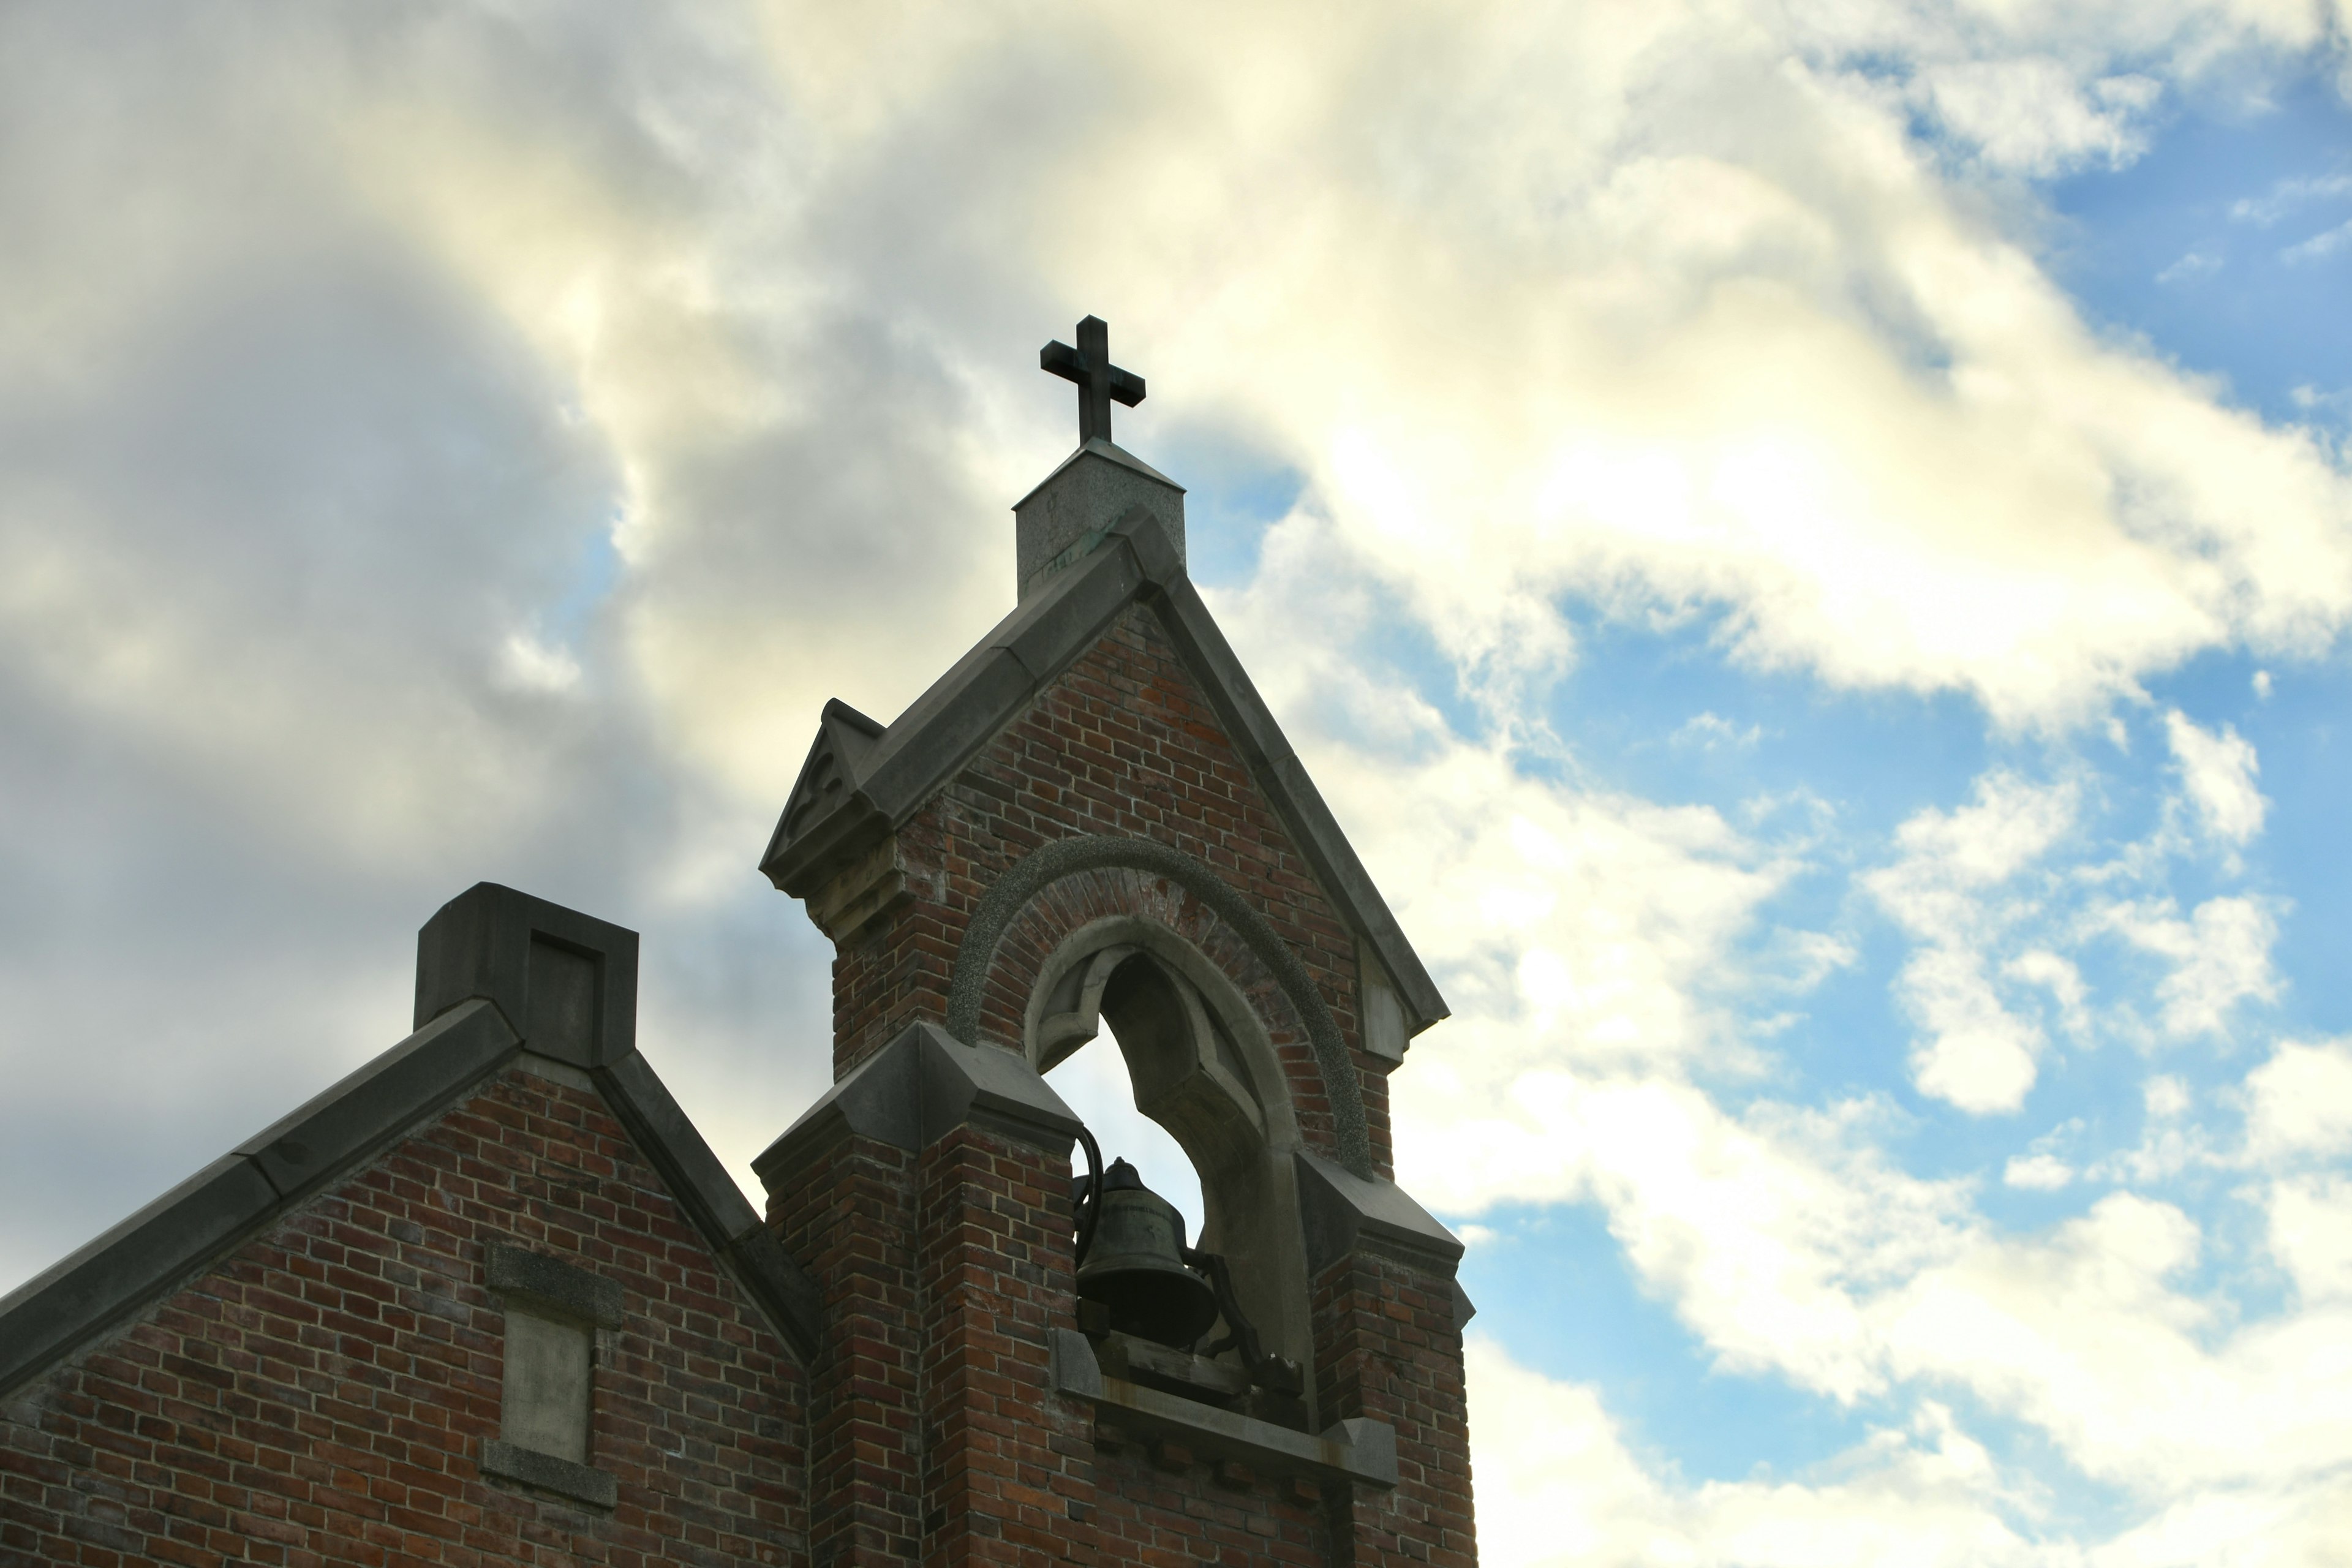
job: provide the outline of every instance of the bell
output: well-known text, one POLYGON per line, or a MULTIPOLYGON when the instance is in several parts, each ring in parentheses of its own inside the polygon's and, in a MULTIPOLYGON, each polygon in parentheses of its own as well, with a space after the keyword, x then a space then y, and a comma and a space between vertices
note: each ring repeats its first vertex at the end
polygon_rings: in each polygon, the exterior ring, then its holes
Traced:
POLYGON ((1220 1310, 1211 1284, 1184 1265, 1184 1219, 1173 1205, 1144 1186, 1135 1167, 1122 1158, 1114 1161, 1092 1197, 1096 1206, 1090 1244, 1076 1273, 1076 1293, 1107 1308, 1112 1330, 1174 1347, 1189 1347, 1216 1321, 1220 1310))

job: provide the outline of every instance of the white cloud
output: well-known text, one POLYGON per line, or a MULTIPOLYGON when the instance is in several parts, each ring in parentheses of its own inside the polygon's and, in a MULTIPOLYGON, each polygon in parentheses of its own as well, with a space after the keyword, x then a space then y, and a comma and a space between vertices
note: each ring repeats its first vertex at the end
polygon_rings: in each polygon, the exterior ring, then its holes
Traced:
POLYGON ((1711 711, 1703 711, 1686 721, 1672 733, 1670 740, 1675 744, 1692 746, 1704 751, 1713 751, 1722 748, 1751 749, 1761 738, 1761 725, 1752 723, 1744 727, 1738 726, 1711 711))
POLYGON ((1949 130, 1973 142, 1989 162, 2027 174, 2049 174, 2095 160, 2116 165, 2133 160, 2145 147, 2139 121, 2161 95, 2160 84, 2145 77, 2126 75, 2085 81, 2076 68, 2055 58, 2030 56, 1943 64, 1922 73, 1924 94, 1949 130))
POLYGON ((2352 1046, 2341 1041, 2281 1044, 2269 1060, 2247 1078, 2249 1148, 2257 1158, 2271 1160, 2295 1155, 2335 1155, 2352 1148, 2352 1046))
POLYGON ((2352 1178, 2334 1174, 2281 1181, 2271 1187, 2267 1197, 2270 1248, 2293 1279, 2305 1300, 2352 1299, 2352 1178))
POLYGON ((2270 958, 2278 933, 2275 914, 2266 900, 2248 896, 2223 896, 2199 904, 2186 921, 2179 918, 2170 900, 2110 906, 2102 918, 2133 943, 2170 962, 2172 970, 2157 986, 2162 1031, 2173 1039, 2226 1036, 2229 1015, 2242 1000, 2274 998, 2281 984, 2270 958))
MULTIPOLYGON (((887 716, 1011 601, 1005 505, 1067 447, 1067 405, 1028 366, 1050 324, 1099 310, 1154 394, 1122 431, 1212 433, 1300 479, 1304 500, 1219 607, 1460 1015, 1414 1048, 1397 1102, 1407 1185, 1465 1211, 1508 1197, 1599 1204, 1632 1267, 1726 1367, 1855 1403, 1961 1385, 2159 1510, 2129 1550, 2239 1552, 2257 1524, 2315 1531, 2307 1479, 2344 1461, 2325 1319, 2234 1330, 2180 1283, 2203 1238, 2181 1212, 2126 1194, 2047 1237, 2000 1237, 1970 1207, 1990 1170, 1925 1181, 1902 1167, 1890 1106, 1800 1079, 1801 1026, 1765 1035, 1858 948, 1841 932, 1774 929, 1771 899, 1830 862, 1806 837, 1591 784, 1544 721, 1584 610, 1705 627, 1725 657, 1849 689, 1965 693, 2002 729, 2059 735, 2202 649, 2309 656, 2352 617, 2341 455, 2082 321, 2021 222, 1973 178, 2129 158, 2160 95, 2317 37, 2305 7, 1793 5, 1362 6, 1339 28, 1275 8, 872 11, 817 6, 375 19, 323 8, 265 31, 21 8, 0 21, 0 708, 9 720, 6 916, 26 937, 0 983, 41 1058, 42 1106, 85 1103, 74 1134, 127 1125, 114 1084, 147 1084, 143 1128, 177 1126, 171 1086, 246 1053, 251 1096, 198 1119, 239 1136, 283 1108, 284 1062, 322 1076, 402 1022, 400 942, 441 896, 490 874, 647 927, 646 1037, 731 1150, 758 1146, 811 1091, 824 1017, 822 945, 783 900, 733 895, 830 693, 887 716), (1384 630, 1426 635, 1479 720, 1465 740, 1376 658, 1384 630), (612 534, 621 563, 573 633, 583 547, 612 534), (104 994, 121 951, 159 954, 155 999, 104 994)), ((1919 1402, 1833 1475, 1688 1488, 1630 1458, 1597 1400, 1473 1363, 1510 1447, 1479 1436, 1489 1538, 1539 1560, 1548 1477, 1589 1499, 1596 1561, 1999 1561, 2022 1553, 1983 1447, 1919 1402)), ((1967 806, 1916 816, 1865 889, 1909 936, 1920 1089, 1976 1111, 2019 1104, 2041 1071, 2045 1003, 2071 1040, 2101 1026, 2045 878, 2085 810, 2076 787, 1994 772, 1967 806)), ((2183 921, 2147 889, 2135 929, 2172 963, 2156 1001, 2168 1028, 2210 1034, 2268 979, 2268 905, 2214 899, 2183 921)), ((2251 1089, 2250 1139, 2284 1159, 2342 1147, 2324 1106, 2334 1047, 2285 1047, 2251 1089)), ((2261 828, 2251 747, 2189 726, 2172 742, 2201 822, 2232 846, 2261 828)), ((2273 1204, 2280 1256, 2315 1282, 2335 1278, 2318 1184, 2273 1204)), ((120 1209, 178 1173, 109 1161, 120 1209)))
MULTIPOLYGON (((1864 886, 1919 945, 1898 975, 1897 991, 1924 1036, 1913 1047, 1913 1080, 1921 1092, 1979 1114, 2016 1110, 2033 1085, 2045 1036, 2038 1024, 2009 1008, 1995 986, 1984 955, 2014 921, 2019 906, 1990 895, 2045 854, 2076 820, 2079 791, 2069 782, 2037 787, 2011 774, 1994 773, 1979 780, 1974 804, 1948 812, 1927 809, 1897 829, 1898 860, 1864 879, 1864 886)), ((2021 956, 2019 976, 2050 985, 2063 1005, 2080 1005, 2079 980, 2053 954, 2021 956)))
POLYGON ((2092 1033, 2092 1018, 2088 1004, 2089 993, 2076 963, 2047 949, 2036 947, 2028 950, 2007 961, 2001 967, 2005 976, 2042 987, 2049 993, 2059 1012, 2066 1034, 2079 1040, 2086 1040, 2092 1033))
POLYGON ((2016 1110, 2038 1078, 2036 1060, 2045 1040, 2040 1026, 2008 1011, 1973 954, 1938 947, 1917 954, 1905 965, 1898 985, 1909 1013, 1928 1034, 1916 1044, 1911 1058, 1913 1082, 1920 1092, 1977 1115, 2016 1110))
POLYGON ((2315 263, 2323 260, 2352 243, 2352 219, 2283 249, 2279 254, 2281 260, 2291 265, 2315 263))
POLYGON ((2223 258, 2205 251, 2191 251, 2183 255, 2157 273, 2155 280, 2160 284, 2174 284, 2189 282, 2221 270, 2224 264, 2223 258))
POLYGON ((2313 204, 2352 195, 2352 174, 2281 178, 2263 196, 2242 198, 2231 205, 2231 218, 2267 227, 2313 204))
POLYGON ((1472 1338, 1467 1352, 1482 1560, 1535 1568, 1552 1563, 1618 1568, 1661 1564, 1718 1565, 1725 1568, 1861 1568, 1897 1562, 1927 1567, 2048 1562, 2001 1517, 2011 1502, 1983 1447, 1961 1430, 1945 1407, 1927 1402, 1906 1426, 1881 1429, 1853 1451, 1801 1477, 1689 1485, 1643 1462, 1591 1387, 1552 1380, 1515 1363, 1489 1340, 1472 1338))
POLYGON ((500 647, 496 675, 499 684, 513 691, 564 694, 577 689, 582 677, 581 665, 568 649, 550 646, 527 632, 513 632, 500 647))
POLYGON ((2074 1181, 2076 1173, 2065 1162, 2050 1153, 2040 1152, 2011 1158, 2004 1166, 2002 1180, 2009 1186, 2037 1191, 2055 1191, 2063 1189, 2074 1181))
MULTIPOLYGON (((2244 846, 2262 829, 2268 804, 2254 784, 2261 769, 2253 747, 2239 736, 2233 726, 2224 725, 2218 736, 2200 728, 2176 709, 2166 713, 2167 737, 2184 786, 2209 834, 2229 845, 2244 846)), ((2258 679, 2258 691, 2267 683, 2258 679)))

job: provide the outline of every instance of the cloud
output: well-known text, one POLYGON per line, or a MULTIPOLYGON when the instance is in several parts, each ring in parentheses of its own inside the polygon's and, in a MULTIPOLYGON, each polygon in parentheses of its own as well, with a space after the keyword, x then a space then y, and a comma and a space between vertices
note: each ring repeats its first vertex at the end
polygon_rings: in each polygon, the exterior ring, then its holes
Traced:
POLYGON ((2270 1247, 2306 1301, 2352 1298, 2352 1177, 2325 1175, 2279 1182, 2267 1194, 2270 1247))
MULTIPOLYGON (((2004 180, 2133 157, 2164 97, 2319 37, 2304 9, 2135 4, 1948 9, 1840 6, 1361 7, 1342 29, 1275 9, 863 12, 810 5, 630 12, 310 11, 267 26, 96 4, 0 16, 0 633, 2 995, 19 1024, 0 1189, 67 1188, 84 1207, 14 1221, 0 1268, 26 1273, 375 1049, 404 1026, 407 936, 443 898, 488 875, 645 927, 646 1047, 738 1169, 825 1080, 824 942, 749 869, 827 695, 887 717, 1011 603, 1008 505, 1068 447, 1067 405, 1029 369, 1037 341, 1087 309, 1108 315, 1154 389, 1135 441, 1232 443, 1298 480, 1300 501, 1214 602, 1456 1006, 1397 1080, 1405 1184, 1458 1213, 1513 1198, 1595 1205, 1634 1273, 1722 1368, 1892 1415, 1837 1470, 1690 1487, 1628 1446, 1594 1394, 1474 1358, 1489 1541, 1530 1561, 1565 1540, 1629 1561, 2025 1560, 2029 1519, 1984 1446, 1927 1394, 1958 1390, 2128 1492, 2138 1525, 2111 1550, 2151 1562, 2325 1537, 2321 1480, 2344 1462, 2335 1321, 2334 1046, 2282 1047, 2248 1087, 2249 1142, 2305 1184, 2260 1199, 2308 1310, 2242 1323, 2193 1285, 2207 1234, 2183 1208, 2114 1192, 2047 1234, 2005 1236, 1975 1208, 2009 1144, 1960 1173, 1906 1169, 1900 1094, 1821 1078, 1799 1014, 1865 946, 1843 916, 1798 921, 1776 900, 1847 872, 1899 931, 1919 1090, 1975 1113, 2021 1104, 2054 1052, 2115 1030, 2123 1001, 2084 956, 2077 873, 2120 882, 2165 1029, 2210 1037, 2268 986, 2273 905, 2223 892, 2179 915, 2158 848, 2093 867, 2086 786, 1994 766, 1965 805, 1914 813, 1886 845, 1639 795, 1587 773, 1555 698, 1592 621, 1696 627, 1714 658, 1838 692, 1959 693, 2004 737, 2066 738, 2204 649, 2310 658, 2352 616, 2342 457, 2082 319, 2004 180)), ((2215 843, 2247 844, 2263 821, 2250 746, 2168 721, 2187 800, 2215 843)), ((2074 1194, 2184 1168, 2157 1147, 2130 1171, 2084 1150, 2074 1194)))
POLYGON ((2184 254, 2155 275, 2155 282, 2168 285, 2189 282, 2221 270, 2225 264, 2222 258, 2202 251, 2192 251, 2184 254))
POLYGON ((2259 1159, 2274 1160, 2299 1155, 2334 1155, 2352 1147, 2352 1046, 2341 1042, 2281 1043, 2269 1061, 2247 1077, 2249 1148, 2259 1159))
MULTIPOLYGON (((1948 813, 1928 809, 1903 824, 1895 835, 1901 858, 1864 879, 1877 901, 1919 944, 1896 982, 1906 1010, 1926 1034, 1913 1047, 1913 1079, 1921 1092, 1977 1114, 2016 1110, 2033 1085, 2044 1037, 2038 1024, 2009 1009, 1995 986, 1982 950, 2001 938, 2016 910, 1988 895, 2042 856, 2074 825, 2079 792, 2068 782, 2036 787, 2011 774, 1990 774, 1978 782, 1975 804, 1948 813)), ((2053 955, 2021 957, 2020 976, 2053 984, 2063 999, 2070 994, 2069 978, 2053 955)))
POLYGON ((2352 219, 2283 249, 2279 253, 2280 259, 2289 265, 2313 264, 2325 260, 2352 242, 2352 219))
POLYGON ((2262 828, 2268 804, 2254 784, 2260 767, 2253 747, 2240 737, 2233 727, 2225 724, 2218 736, 2200 728, 2175 709, 2166 714, 2167 737, 2185 788, 2208 832, 2216 839, 2234 847, 2246 845, 2262 828))
POLYGON ((1956 62, 1932 68, 1921 75, 1924 95, 1949 131, 1974 144, 1988 162, 2023 173, 2048 174, 2098 160, 2117 165, 2134 160, 2146 145, 2140 121, 2162 95, 2160 83, 2143 76, 2119 75, 2085 82, 2075 68, 2054 58, 2042 56, 1956 62))
POLYGON ((2106 921, 2136 945, 2168 959, 2174 967, 2157 987, 2163 1033, 2176 1039, 2225 1035, 2229 1012, 2242 1000, 2274 998, 2281 985, 2269 956, 2277 936, 2277 922, 2270 906, 2257 897, 2218 897, 2198 906, 2186 921, 2176 917, 2168 900, 2154 905, 2116 905, 2106 911, 2106 921))
POLYGON ((2242 198, 2232 204, 2229 214, 2233 220, 2268 227, 2311 205, 2352 195, 2352 174, 2289 177, 2279 180, 2262 196, 2242 198))
POLYGON ((530 634, 519 631, 511 634, 499 650, 498 677, 499 684, 511 690, 559 695, 577 689, 583 673, 578 660, 568 649, 550 646, 530 634))
POLYGON ((1472 1419, 1481 1435, 1478 1477, 1480 1548, 1484 1558, 1517 1564, 1738 1564, 1748 1568, 1826 1568, 1901 1562, 1924 1565, 2045 1563, 2001 1516, 2009 1500, 1985 1450, 1939 1405, 1925 1404, 1908 1426, 1882 1428, 1858 1448, 1800 1479, 1688 1484, 1643 1462, 1591 1387, 1553 1380, 1516 1363, 1490 1341, 1474 1337, 1466 1346, 1472 1419))
POLYGON ((2055 1191, 2063 1189, 2074 1181, 2075 1173, 2065 1162, 2048 1152, 2011 1157, 2004 1166, 2002 1179, 2006 1185, 2035 1191, 2055 1191))

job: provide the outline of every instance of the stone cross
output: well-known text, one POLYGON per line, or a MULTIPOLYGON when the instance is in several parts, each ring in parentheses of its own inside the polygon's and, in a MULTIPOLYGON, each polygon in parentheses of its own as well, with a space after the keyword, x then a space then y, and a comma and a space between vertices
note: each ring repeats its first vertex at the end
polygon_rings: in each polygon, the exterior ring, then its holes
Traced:
POLYGON ((1145 399, 1145 380, 1108 363, 1108 325, 1101 319, 1089 315, 1076 324, 1077 348, 1054 340, 1040 352, 1040 368, 1076 384, 1079 391, 1080 444, 1097 438, 1108 442, 1111 438, 1110 404, 1114 400, 1131 408, 1145 399))

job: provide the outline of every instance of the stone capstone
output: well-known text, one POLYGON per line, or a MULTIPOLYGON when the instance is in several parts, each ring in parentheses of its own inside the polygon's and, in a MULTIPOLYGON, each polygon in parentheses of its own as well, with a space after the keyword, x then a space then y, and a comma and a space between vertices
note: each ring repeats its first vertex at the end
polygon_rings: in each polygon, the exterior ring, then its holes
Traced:
POLYGON ((1139 508, 1157 517, 1174 546, 1177 567, 1181 570, 1184 551, 1183 488, 1107 439, 1088 440, 1015 506, 1018 597, 1025 601, 1041 583, 1093 552, 1129 510, 1139 508))

